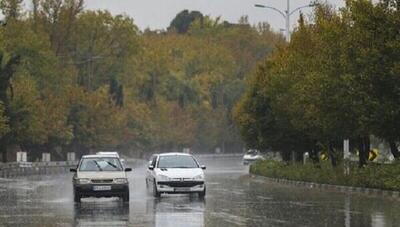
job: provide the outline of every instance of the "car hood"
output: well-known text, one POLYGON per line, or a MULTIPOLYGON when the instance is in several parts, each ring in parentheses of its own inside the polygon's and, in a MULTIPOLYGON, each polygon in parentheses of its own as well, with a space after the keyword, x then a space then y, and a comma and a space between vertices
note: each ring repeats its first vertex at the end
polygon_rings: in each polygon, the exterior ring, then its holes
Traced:
POLYGON ((99 172, 78 172, 77 174, 77 178, 81 178, 98 179, 107 179, 122 178, 126 178, 126 173, 123 171, 113 171, 115 172, 109 171, 103 171, 99 172))
POLYGON ((157 176, 161 174, 166 176, 170 178, 192 178, 197 176, 201 174, 203 174, 203 170, 200 168, 168 168, 164 169, 156 169, 157 176))

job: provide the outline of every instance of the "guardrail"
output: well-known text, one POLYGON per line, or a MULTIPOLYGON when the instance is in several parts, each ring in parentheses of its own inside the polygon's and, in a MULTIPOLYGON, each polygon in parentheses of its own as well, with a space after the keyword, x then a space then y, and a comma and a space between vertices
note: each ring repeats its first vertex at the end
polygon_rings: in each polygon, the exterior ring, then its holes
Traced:
MULTIPOLYGON (((68 172, 71 167, 76 167, 79 161, 61 161, 59 162, 22 162, 4 163, 0 163, 0 178, 10 178, 24 176, 37 175, 41 175, 60 174, 68 172)), ((232 153, 230 154, 224 153, 220 154, 193 154, 197 157, 202 158, 212 158, 235 157, 240 157, 244 154, 236 153, 232 153)), ((132 164, 137 164, 141 162, 145 162, 145 160, 133 159, 125 159, 132 164)))
POLYGON ((68 161, 64 162, 27 162, 5 163, 0 163, 0 178, 10 178, 22 176, 37 175, 43 174, 47 175, 52 174, 59 174, 63 173, 68 172, 71 167, 75 167, 77 165, 77 161, 68 161))

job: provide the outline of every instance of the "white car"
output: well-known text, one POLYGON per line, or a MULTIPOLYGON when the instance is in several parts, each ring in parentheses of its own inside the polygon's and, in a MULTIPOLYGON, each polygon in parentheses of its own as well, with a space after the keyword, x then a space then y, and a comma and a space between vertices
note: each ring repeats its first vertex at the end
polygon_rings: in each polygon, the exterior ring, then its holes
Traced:
POLYGON ((258 160, 264 160, 264 157, 260 154, 258 150, 253 149, 249 149, 243 157, 243 164, 246 165, 250 164, 258 160))
POLYGON ((203 165, 200 165, 196 159, 192 155, 184 153, 166 153, 160 154, 153 155, 150 161, 146 175, 146 185, 148 188, 152 188, 154 197, 159 197, 163 193, 198 193, 199 197, 203 198, 206 193, 206 187, 205 178, 203 170, 207 168, 203 165))
POLYGON ((80 202, 81 198, 88 197, 114 197, 114 196, 122 198, 124 202, 129 202, 129 184, 126 173, 133 170, 130 168, 124 168, 119 158, 114 155, 108 155, 104 154, 102 155, 86 155, 82 157, 77 168, 70 169, 70 171, 75 173, 73 177, 73 182, 74 202, 80 202))

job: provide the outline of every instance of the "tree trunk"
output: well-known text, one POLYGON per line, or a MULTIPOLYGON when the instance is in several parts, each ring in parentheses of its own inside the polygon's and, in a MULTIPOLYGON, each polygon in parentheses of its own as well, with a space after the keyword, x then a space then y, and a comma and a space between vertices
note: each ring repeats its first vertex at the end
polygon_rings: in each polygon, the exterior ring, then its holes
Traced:
POLYGON ((2 162, 7 162, 7 146, 5 144, 3 139, 1 139, 0 142, 0 152, 2 156, 2 162))
POLYGON ((395 160, 399 160, 400 158, 400 153, 398 149, 397 144, 393 141, 389 141, 389 145, 390 145, 391 152, 393 155, 395 159, 395 160))
POLYGON ((314 164, 318 164, 320 160, 319 159, 318 154, 318 150, 315 148, 311 150, 310 153, 310 158, 314 164))
POLYGON ((311 161, 312 159, 313 164, 319 167, 320 167, 320 161, 318 153, 319 155, 319 148, 317 144, 317 141, 314 141, 313 144, 313 146, 310 152, 309 151, 310 157, 311 161))
POLYGON ((290 162, 291 160, 291 152, 289 151, 283 151, 281 152, 282 160, 286 162, 290 162))
POLYGON ((335 154, 334 147, 332 142, 329 142, 328 149, 329 159, 330 157, 331 163, 334 168, 337 167, 337 162, 335 154))
POLYGON ((368 154, 370 149, 370 141, 369 136, 363 136, 365 137, 360 137, 359 144, 359 167, 361 168, 367 165, 368 154))

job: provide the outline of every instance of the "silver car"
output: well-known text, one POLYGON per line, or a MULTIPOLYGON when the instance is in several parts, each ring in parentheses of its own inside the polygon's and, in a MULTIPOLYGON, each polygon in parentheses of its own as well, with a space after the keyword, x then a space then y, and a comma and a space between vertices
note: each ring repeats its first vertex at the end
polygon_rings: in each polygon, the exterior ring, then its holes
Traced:
POLYGON ((104 155, 87 155, 82 157, 77 168, 70 169, 70 171, 75 173, 73 177, 74 202, 80 202, 82 197, 121 197, 125 203, 129 201, 129 182, 126 173, 133 170, 130 168, 124 168, 119 158, 114 155, 104 155))

